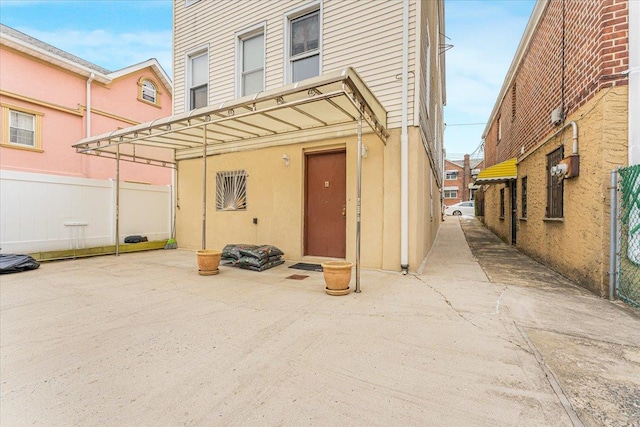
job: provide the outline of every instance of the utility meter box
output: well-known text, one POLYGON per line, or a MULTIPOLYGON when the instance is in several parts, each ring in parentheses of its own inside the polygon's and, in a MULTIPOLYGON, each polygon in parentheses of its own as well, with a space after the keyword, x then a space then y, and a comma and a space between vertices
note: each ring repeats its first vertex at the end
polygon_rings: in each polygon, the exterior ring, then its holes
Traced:
POLYGON ((563 114, 562 109, 558 107, 551 112, 551 123, 557 126, 561 124, 563 120, 563 114))

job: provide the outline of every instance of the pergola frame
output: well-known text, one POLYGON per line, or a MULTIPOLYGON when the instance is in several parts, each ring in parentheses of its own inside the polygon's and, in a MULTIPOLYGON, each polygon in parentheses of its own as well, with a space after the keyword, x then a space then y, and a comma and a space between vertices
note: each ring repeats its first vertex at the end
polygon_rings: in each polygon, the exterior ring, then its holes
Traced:
MULTIPOLYGON (((206 248, 206 159, 207 155, 252 148, 258 145, 268 146, 288 143, 277 138, 285 134, 290 142, 293 136, 318 130, 334 129, 338 132, 349 132, 355 121, 357 140, 356 259, 356 292, 360 292, 361 194, 361 173, 363 120, 369 125, 369 129, 385 144, 389 134, 386 127, 387 112, 355 71, 351 67, 276 89, 223 103, 218 106, 209 106, 101 135, 86 138, 73 145, 77 153, 116 159, 116 187, 119 194, 120 169, 119 162, 125 161, 169 168, 176 170, 178 161, 202 157, 203 163, 203 201, 202 248, 206 248)), ((116 254, 119 254, 119 196, 116 197, 116 254)), ((172 230, 175 226, 175 210, 173 206, 172 230)), ((175 205, 175 187, 172 192, 172 205, 175 205)))

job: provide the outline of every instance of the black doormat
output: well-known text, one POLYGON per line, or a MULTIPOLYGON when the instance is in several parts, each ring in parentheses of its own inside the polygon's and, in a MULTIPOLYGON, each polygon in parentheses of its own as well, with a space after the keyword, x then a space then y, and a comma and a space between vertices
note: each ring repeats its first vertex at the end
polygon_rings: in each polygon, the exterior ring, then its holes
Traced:
POLYGON ((319 264, 303 263, 297 263, 288 267, 291 268, 303 270, 310 271, 322 272, 323 270, 321 265, 319 264))

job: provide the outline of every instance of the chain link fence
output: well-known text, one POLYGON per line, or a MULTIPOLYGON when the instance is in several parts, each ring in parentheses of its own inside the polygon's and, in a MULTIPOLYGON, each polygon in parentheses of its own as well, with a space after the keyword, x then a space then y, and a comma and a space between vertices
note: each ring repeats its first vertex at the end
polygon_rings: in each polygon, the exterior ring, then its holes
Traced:
POLYGON ((618 218, 618 228, 617 273, 617 284, 616 288, 618 298, 635 307, 640 307, 640 165, 637 165, 618 169, 619 180, 618 185, 618 196, 620 203, 620 208, 618 218))

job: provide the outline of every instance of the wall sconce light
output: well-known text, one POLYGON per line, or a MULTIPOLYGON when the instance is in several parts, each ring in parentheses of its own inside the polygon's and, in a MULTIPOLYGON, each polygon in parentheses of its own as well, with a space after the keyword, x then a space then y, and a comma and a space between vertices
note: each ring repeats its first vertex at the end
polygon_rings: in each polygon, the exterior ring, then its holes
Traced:
POLYGON ((288 167, 290 163, 290 158, 287 154, 283 154, 282 157, 282 159, 284 163, 285 167, 288 167))

